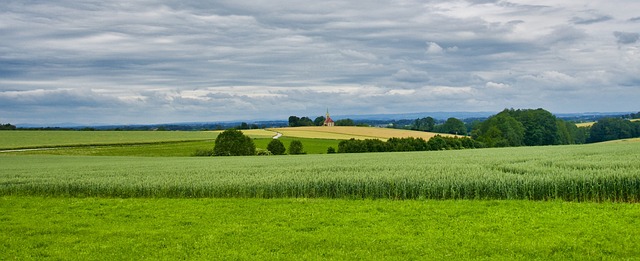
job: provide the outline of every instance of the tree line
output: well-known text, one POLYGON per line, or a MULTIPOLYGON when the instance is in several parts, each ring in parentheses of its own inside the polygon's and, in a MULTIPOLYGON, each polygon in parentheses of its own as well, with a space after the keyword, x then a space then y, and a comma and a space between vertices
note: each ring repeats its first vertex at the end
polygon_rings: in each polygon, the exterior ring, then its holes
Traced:
MULTIPOLYGON (((321 116, 317 117, 313 120, 310 119, 312 118, 306 117, 290 116, 288 119, 288 123, 289 127, 313 126, 322 126, 324 123, 326 119, 324 116, 321 116)), ((334 122, 335 126, 356 126, 356 124, 352 119, 346 118, 348 119, 341 119, 334 122)))
POLYGON ((0 130, 16 130, 16 126, 8 123, 6 124, 0 124, 0 130))
MULTIPOLYGON (((589 135, 587 139, 588 143, 598 142, 621 139, 634 138, 640 137, 640 121, 633 121, 617 118, 605 118, 601 119, 590 127, 589 135)), ((636 114, 636 117, 640 116, 640 112, 636 114)))
POLYGON ((434 118, 430 117, 424 117, 426 118, 417 119, 410 125, 410 129, 413 130, 441 133, 445 133, 459 135, 467 135, 468 131, 467 127, 464 122, 458 119, 453 117, 449 118, 442 124, 438 124, 434 118))
POLYGON ((353 153, 376 152, 396 152, 419 151, 448 150, 453 150, 479 148, 483 146, 483 145, 467 137, 446 137, 437 135, 426 141, 421 138, 407 137, 409 138, 391 138, 385 142, 379 139, 375 139, 355 140, 357 139, 344 140, 339 143, 338 149, 338 153, 353 153))
MULTIPOLYGON (((479 124, 471 133, 472 138, 482 143, 488 147, 525 146, 558 145, 591 143, 611 140, 640 137, 640 122, 619 118, 602 118, 590 127, 578 127, 573 123, 558 118, 544 109, 528 109, 522 110, 506 109, 479 124)), ((629 114, 634 117, 640 116, 640 112, 636 114, 629 114)))

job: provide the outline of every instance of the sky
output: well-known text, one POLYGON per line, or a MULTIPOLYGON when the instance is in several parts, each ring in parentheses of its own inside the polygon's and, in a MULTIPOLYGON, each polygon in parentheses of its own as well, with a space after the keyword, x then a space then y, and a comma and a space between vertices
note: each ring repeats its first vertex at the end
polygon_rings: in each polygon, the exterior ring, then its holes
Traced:
POLYGON ((4 0, 0 9, 0 123, 20 123, 138 124, 243 120, 285 120, 291 115, 315 117, 323 115, 327 109, 334 115, 382 114, 443 111, 500 111, 506 108, 544 108, 555 113, 640 111, 640 0, 599 0, 585 1, 563 0, 395 0, 350 1, 220 0, 208 1, 186 0, 109 0, 4 0))

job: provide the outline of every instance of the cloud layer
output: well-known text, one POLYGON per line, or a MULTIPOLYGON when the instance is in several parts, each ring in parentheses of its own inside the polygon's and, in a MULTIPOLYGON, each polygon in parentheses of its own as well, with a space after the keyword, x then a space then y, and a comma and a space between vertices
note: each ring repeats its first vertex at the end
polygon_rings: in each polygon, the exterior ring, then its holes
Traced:
POLYGON ((269 119, 285 119, 290 115, 320 116, 328 107, 336 114, 394 113, 428 111, 498 111, 504 108, 546 108, 554 112, 606 111, 638 111, 640 96, 640 20, 635 10, 640 10, 640 2, 631 0, 593 1, 587 4, 573 1, 491 0, 372 1, 225 1, 130 1, 8 0, 0 12, 0 122, 49 124, 58 122, 99 123, 137 123, 269 119))

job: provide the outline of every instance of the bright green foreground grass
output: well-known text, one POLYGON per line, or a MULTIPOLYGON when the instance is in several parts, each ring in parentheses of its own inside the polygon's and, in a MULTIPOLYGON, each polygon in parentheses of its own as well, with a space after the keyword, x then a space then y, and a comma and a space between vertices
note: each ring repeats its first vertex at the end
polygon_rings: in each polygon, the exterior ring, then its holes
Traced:
POLYGON ((637 202, 640 198, 640 142, 620 142, 577 146, 561 146, 404 153, 386 153, 248 157, 171 158, 43 156, 20 156, 0 155, 0 195, 95 197, 167 197, 180 198, 199 197, 282 198, 347 198, 351 199, 374 198, 399 199, 526 199, 541 200, 558 199, 574 201, 614 201, 637 202))
POLYGON ((317 260, 324 259, 347 260, 449 260, 472 259, 513 260, 619 260, 634 259, 640 256, 640 205, 613 203, 586 203, 515 201, 423 201, 286 199, 128 199, 0 197, 0 260, 131 260, 154 259, 173 260, 190 259, 213 260, 317 260))

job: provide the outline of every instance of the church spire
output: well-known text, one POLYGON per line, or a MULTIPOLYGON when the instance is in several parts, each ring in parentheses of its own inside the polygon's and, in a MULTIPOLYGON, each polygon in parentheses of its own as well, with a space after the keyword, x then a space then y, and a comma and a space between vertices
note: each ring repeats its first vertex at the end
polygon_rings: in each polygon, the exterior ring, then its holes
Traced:
POLYGON ((331 119, 328 108, 327 107, 326 117, 325 121, 323 125, 324 126, 334 126, 334 121, 331 119))

